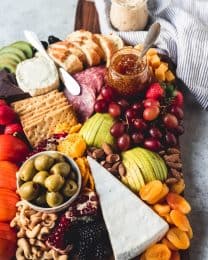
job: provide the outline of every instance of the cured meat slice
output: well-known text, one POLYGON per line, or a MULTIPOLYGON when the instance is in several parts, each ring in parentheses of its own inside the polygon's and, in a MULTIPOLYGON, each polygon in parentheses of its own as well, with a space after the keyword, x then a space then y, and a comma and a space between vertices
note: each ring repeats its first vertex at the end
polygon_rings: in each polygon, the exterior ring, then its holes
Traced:
POLYGON ((104 84, 105 71, 106 71, 105 67, 101 66, 97 66, 99 67, 93 67, 85 70, 81 72, 75 74, 74 77, 80 85, 81 87, 81 94, 78 96, 74 96, 69 93, 66 88, 64 91, 70 103, 72 104, 75 111, 80 121, 83 122, 91 116, 94 110, 94 105, 97 97, 101 89, 104 84))

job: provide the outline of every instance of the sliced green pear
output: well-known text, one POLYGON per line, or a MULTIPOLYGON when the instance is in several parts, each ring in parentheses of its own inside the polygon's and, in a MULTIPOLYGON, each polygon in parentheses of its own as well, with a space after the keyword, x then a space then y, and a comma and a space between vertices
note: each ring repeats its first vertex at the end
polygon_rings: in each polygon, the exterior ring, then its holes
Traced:
POLYGON ((102 147, 103 142, 104 143, 107 143, 113 145, 114 141, 114 139, 111 134, 110 131, 110 129, 113 124, 113 120, 107 121, 109 120, 104 119, 102 123, 102 124, 98 130, 97 134, 94 140, 94 145, 97 147, 102 147))
POLYGON ((22 61, 20 57, 17 55, 13 53, 0 53, 0 58, 7 58, 11 59, 16 63, 20 63, 22 61))
POLYGON ((158 164, 158 160, 151 151, 149 151, 145 149, 140 148, 140 152, 143 153, 144 157, 146 157, 146 160, 149 162, 153 169, 155 175, 155 179, 157 180, 161 180, 160 170, 161 172, 161 170, 158 164))
POLYGON ((155 180, 155 176, 154 171, 150 164, 139 150, 136 149, 138 148, 134 148, 135 150, 133 152, 133 156, 135 159, 138 165, 139 161, 140 163, 140 168, 144 167, 143 168, 142 171, 144 180, 146 181, 144 182, 148 182, 154 180, 155 180))
POLYGON ((130 158, 126 159, 127 158, 123 159, 123 163, 125 167, 127 172, 126 171, 126 176, 125 176, 130 185, 130 188, 135 192, 139 192, 140 188, 144 185, 144 180, 140 171, 135 162, 129 159, 130 158), (131 182, 135 184, 132 187, 131 182))
POLYGON ((162 181, 166 180, 168 175, 168 170, 166 165, 164 161, 161 157, 162 156, 160 156, 157 154, 154 155, 158 158, 159 165, 161 166, 161 175, 162 181))
POLYGON ((22 51, 19 49, 15 47, 10 46, 6 46, 8 47, 5 47, 1 49, 0 48, 0 53, 11 53, 15 54, 20 58, 21 58, 22 61, 26 59, 27 58, 23 51, 22 51))
POLYGON ((27 57, 28 58, 32 58, 33 54, 33 50, 31 45, 27 42, 23 41, 18 41, 14 43, 9 46, 15 47, 19 49, 24 52, 24 53, 27 57))
POLYGON ((16 64, 12 62, 6 62, 8 63, 0 62, 0 71, 2 69, 6 69, 11 73, 15 73, 16 71, 16 64))
POLYGON ((101 117, 99 118, 95 121, 91 121, 90 129, 88 135, 86 136, 87 140, 87 142, 89 145, 96 146, 94 142, 94 141, 101 126, 104 120, 105 119, 101 117))

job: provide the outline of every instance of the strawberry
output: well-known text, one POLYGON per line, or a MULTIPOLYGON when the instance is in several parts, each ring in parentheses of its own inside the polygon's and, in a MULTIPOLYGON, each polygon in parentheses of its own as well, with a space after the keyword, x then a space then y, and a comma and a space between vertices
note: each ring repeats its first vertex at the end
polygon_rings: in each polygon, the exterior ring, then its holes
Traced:
POLYGON ((7 104, 4 99, 0 99, 0 106, 3 105, 7 105, 7 104))
POLYGON ((184 101, 184 97, 181 91, 176 90, 174 93, 174 98, 172 102, 172 105, 180 107, 183 107, 184 101))
POLYGON ((5 105, 1 105, 0 108, 0 125, 6 125, 11 123, 15 121, 16 119, 16 114, 9 106, 5 105))
POLYGON ((164 90, 160 84, 158 83, 154 83, 150 85, 146 93, 146 98, 149 99, 157 100, 164 96, 164 90))
POLYGON ((10 124, 5 127, 4 134, 11 134, 11 135, 17 132, 18 133, 23 133, 23 131, 22 127, 20 123, 12 123, 14 124, 10 124))

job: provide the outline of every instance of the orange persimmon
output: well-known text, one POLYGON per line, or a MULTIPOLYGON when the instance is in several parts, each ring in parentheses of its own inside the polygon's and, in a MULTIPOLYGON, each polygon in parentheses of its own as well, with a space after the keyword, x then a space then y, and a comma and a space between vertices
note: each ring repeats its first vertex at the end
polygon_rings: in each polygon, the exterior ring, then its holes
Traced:
POLYGON ((11 162, 7 161, 0 161, 0 188, 3 188, 15 191, 16 189, 16 173, 18 169, 17 165, 11 162))

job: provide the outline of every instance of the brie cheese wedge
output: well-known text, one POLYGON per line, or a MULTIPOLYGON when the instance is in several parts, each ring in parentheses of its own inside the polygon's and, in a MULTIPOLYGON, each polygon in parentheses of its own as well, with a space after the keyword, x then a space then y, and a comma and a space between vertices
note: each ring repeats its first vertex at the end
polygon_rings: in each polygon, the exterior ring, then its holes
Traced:
POLYGON ((94 160, 88 156, 88 161, 90 165, 91 171, 94 178, 96 190, 99 198, 104 219, 109 235, 114 254, 115 260, 126 260, 131 259, 142 253, 147 248, 161 239, 168 230, 168 224, 149 207, 134 194, 110 173, 106 169, 101 166, 94 160))

